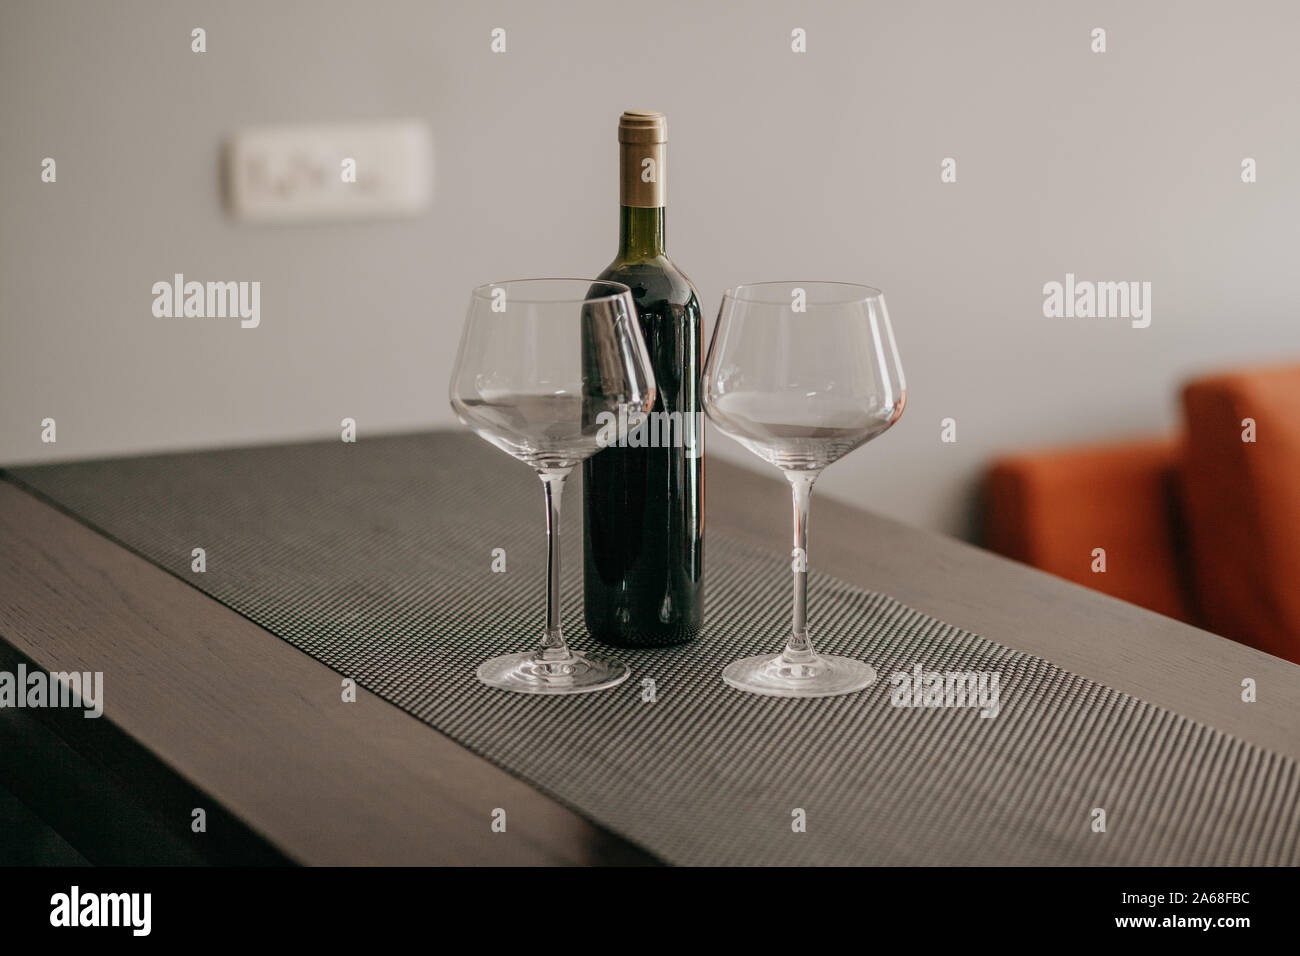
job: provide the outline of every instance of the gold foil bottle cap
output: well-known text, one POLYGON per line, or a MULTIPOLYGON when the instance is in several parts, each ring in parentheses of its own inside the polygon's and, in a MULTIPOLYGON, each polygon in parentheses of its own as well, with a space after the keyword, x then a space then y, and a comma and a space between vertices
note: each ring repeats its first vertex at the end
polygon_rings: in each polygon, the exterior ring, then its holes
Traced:
POLYGON ((622 114, 619 125, 619 142, 625 144, 659 144, 667 142, 667 122, 665 114, 657 111, 629 110, 622 114))

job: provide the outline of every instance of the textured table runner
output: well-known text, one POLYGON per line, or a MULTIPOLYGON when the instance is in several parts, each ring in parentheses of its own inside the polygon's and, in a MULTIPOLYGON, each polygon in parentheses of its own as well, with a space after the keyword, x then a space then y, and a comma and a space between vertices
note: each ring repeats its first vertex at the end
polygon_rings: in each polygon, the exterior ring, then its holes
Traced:
MULTIPOLYGON (((558 698, 513 695, 478 684, 473 669, 486 657, 530 648, 542 626, 545 541, 541 485, 528 468, 463 432, 18 468, 10 476, 361 685, 665 861, 688 864, 1300 864, 1300 779, 1296 762, 918 612, 880 594, 863 591, 813 570, 810 576, 811 625, 820 649, 871 661, 882 677, 866 691, 839 698, 788 700, 747 695, 722 684, 720 670, 735 658, 779 649, 789 623, 789 557, 757 550, 711 530, 706 541, 707 628, 691 647, 619 652, 633 676, 612 691, 558 698), (919 664, 927 671, 999 673, 1000 714, 983 719, 976 708, 894 707, 889 676, 919 664), (191 551, 205 548, 207 572, 191 571, 191 551), (1106 832, 1093 832, 1094 809, 1105 810, 1106 832), (491 570, 496 548, 505 550, 506 572, 491 570), (643 678, 654 680, 656 701, 643 700, 643 678)), ((581 503, 575 481, 565 495, 564 625, 575 647, 591 646, 581 618, 581 503)))

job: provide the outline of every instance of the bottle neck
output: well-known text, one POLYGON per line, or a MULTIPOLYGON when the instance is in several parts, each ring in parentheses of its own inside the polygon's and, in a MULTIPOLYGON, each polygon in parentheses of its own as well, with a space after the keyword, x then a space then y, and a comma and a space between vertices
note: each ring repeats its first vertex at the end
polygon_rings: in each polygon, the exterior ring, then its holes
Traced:
POLYGON ((620 207, 620 230, 618 258, 622 261, 634 261, 654 258, 665 254, 665 207, 637 207, 624 205, 620 207))

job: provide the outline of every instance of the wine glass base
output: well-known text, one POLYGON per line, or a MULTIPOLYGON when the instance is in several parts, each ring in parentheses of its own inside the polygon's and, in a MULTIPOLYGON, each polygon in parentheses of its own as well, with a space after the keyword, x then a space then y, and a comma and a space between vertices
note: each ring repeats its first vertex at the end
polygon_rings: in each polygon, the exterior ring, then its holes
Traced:
POLYGON ((876 670, 866 663, 841 656, 818 655, 809 663, 792 663, 781 654, 756 656, 735 661, 725 667, 721 676, 728 685, 746 692, 777 697, 826 697, 852 693, 871 685, 877 678, 876 670))
POLYGON ((543 661, 535 650, 501 656, 487 660, 477 668, 476 675, 481 682, 489 686, 518 693, 559 695, 592 692, 616 686, 626 680, 630 672, 626 665, 616 659, 589 656, 580 651, 571 651, 569 657, 560 661, 543 661))

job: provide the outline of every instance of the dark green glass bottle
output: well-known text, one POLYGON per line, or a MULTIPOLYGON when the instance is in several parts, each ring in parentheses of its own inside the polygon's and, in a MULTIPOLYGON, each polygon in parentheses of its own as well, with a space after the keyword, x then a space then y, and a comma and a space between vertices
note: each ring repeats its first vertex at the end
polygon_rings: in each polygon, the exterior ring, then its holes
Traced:
POLYGON ((589 632, 603 643, 627 648, 679 644, 695 638, 703 626, 703 535, 704 427, 699 388, 701 365, 701 308, 691 281, 666 257, 664 240, 666 152, 666 120, 660 112, 625 112, 620 121, 621 177, 620 241, 616 259, 598 278, 622 282, 631 288, 656 380, 658 398, 646 423, 584 462, 584 613, 589 632))

